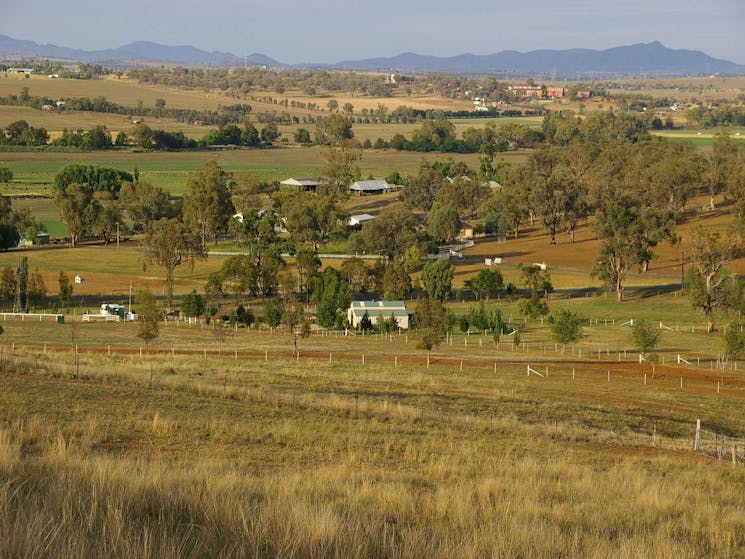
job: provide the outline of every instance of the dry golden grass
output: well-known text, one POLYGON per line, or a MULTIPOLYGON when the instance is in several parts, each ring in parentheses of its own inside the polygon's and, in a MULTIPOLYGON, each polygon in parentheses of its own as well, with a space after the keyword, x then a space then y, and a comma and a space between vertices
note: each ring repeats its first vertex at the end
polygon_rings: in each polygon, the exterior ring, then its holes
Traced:
MULTIPOLYGON (((124 115, 108 114, 83 111, 65 111, 61 112, 43 111, 22 107, 0 106, 0 128, 5 127, 12 122, 19 120, 25 120, 32 126, 45 128, 53 140, 61 136, 64 129, 73 130, 83 129, 88 130, 100 125, 106 126, 112 135, 112 139, 115 139, 117 133, 121 131, 128 132, 132 127, 131 119, 124 115)), ((212 127, 201 126, 184 123, 171 119, 157 119, 153 118, 145 121, 151 128, 166 130, 171 132, 182 131, 188 136, 197 139, 205 135, 212 127)))
POLYGON ((703 412, 705 426, 717 421, 734 434, 743 433, 741 387, 718 396, 675 391, 662 381, 653 388, 619 378, 611 382, 571 382, 566 375, 526 379, 522 367, 501 366, 499 373, 471 368, 461 373, 454 367, 370 363, 364 367, 313 360, 300 363, 222 358, 81 356, 79 369, 66 359, 39 353, 9 354, 6 348, 0 386, 0 538, 4 543, 0 556, 127 556, 191 557, 212 556, 297 557, 583 557, 737 557, 745 534, 742 468, 705 460, 687 451, 694 417, 703 412), (652 446, 653 424, 657 430, 657 446, 652 446))
POLYGON ((658 78, 627 80, 614 80, 618 83, 626 84, 627 88, 619 89, 610 88, 609 93, 627 94, 637 92, 655 97, 667 97, 680 100, 691 100, 695 99, 707 101, 724 99, 732 102, 745 91, 745 78, 740 76, 730 77, 712 76, 710 77, 692 77, 658 78))
POLYGON ((166 99, 166 107, 190 109, 217 109, 220 105, 236 103, 216 93, 194 90, 189 90, 140 84, 133 80, 123 78, 119 79, 114 77, 94 80, 53 79, 38 75, 25 79, 16 75, 0 76, 0 95, 19 94, 22 87, 29 87, 29 95, 46 96, 52 98, 79 97, 95 98, 100 95, 111 101, 122 105, 135 107, 140 99, 146 107, 155 107, 155 99, 162 98, 166 99))
POLYGON ((350 103, 354 106, 354 114, 361 114, 362 110, 374 111, 378 109, 379 105, 384 105, 389 112, 402 105, 424 110, 435 109, 447 111, 472 110, 473 106, 472 102, 449 99, 434 95, 413 95, 409 96, 397 93, 390 97, 379 97, 357 96, 342 92, 328 92, 321 96, 309 96, 299 91, 290 90, 280 95, 273 91, 256 92, 252 95, 260 96, 265 95, 280 98, 286 98, 290 100, 305 103, 314 103, 328 112, 327 104, 330 99, 335 99, 339 104, 339 112, 345 104, 350 103))

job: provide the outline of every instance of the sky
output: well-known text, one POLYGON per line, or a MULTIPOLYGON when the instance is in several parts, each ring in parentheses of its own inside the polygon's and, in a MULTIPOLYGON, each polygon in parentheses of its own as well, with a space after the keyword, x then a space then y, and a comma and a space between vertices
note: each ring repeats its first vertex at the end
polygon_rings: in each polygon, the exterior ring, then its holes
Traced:
POLYGON ((403 52, 450 57, 461 53, 490 54, 505 50, 529 51, 539 49, 606 48, 658 40, 669 48, 699 50, 717 58, 745 64, 745 0, 367 0, 64 0, 0 0, 0 33, 16 38, 88 50, 114 48, 140 39, 170 45, 191 45, 207 51, 228 51, 240 56, 261 52, 283 63, 330 63, 346 60, 394 56, 403 52))

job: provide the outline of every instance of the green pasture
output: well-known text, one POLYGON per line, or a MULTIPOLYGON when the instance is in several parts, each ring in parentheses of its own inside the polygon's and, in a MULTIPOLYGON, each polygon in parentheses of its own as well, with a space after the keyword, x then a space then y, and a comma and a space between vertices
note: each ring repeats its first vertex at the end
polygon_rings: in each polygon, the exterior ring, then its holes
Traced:
POLYGON ((724 131, 728 132, 731 138, 735 140, 741 141, 745 140, 745 127, 720 127, 716 128, 708 128, 704 129, 692 128, 686 128, 671 130, 652 131, 653 134, 675 141, 685 141, 691 143, 697 147, 708 148, 715 142, 716 135, 724 131))
MULTIPOLYGON (((2 188, 5 194, 31 194, 50 195, 54 177, 60 168, 69 163, 91 164, 116 168, 130 172, 137 168, 140 173, 140 179, 151 182, 167 190, 173 195, 180 196, 186 191, 186 184, 189 173, 205 164, 208 160, 215 160, 226 170, 233 172, 238 176, 249 174, 263 181, 280 181, 290 177, 318 176, 323 162, 319 146, 261 149, 207 150, 176 152, 101 151, 93 152, 13 151, 0 152, 0 166, 8 166, 14 173, 14 181, 2 188)), ((423 160, 432 161, 447 156, 457 161, 463 161, 473 168, 478 168, 478 154, 453 154, 402 152, 391 150, 365 150, 359 164, 362 176, 384 177, 395 170, 405 175, 417 173, 423 160)), ((521 160, 526 155, 515 153, 505 153, 504 159, 512 162, 521 160)))
POLYGON ((51 198, 14 198, 12 203, 14 209, 19 210, 29 208, 37 221, 44 224, 52 238, 59 237, 66 237, 68 234, 68 229, 60 219, 59 211, 51 198))

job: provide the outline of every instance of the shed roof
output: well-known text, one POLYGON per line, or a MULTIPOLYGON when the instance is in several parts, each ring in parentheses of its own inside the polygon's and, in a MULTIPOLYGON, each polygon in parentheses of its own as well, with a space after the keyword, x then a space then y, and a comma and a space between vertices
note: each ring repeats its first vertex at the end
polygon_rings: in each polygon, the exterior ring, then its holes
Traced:
POLYGON ((307 178, 289 178, 280 182, 280 184, 292 186, 317 186, 321 183, 315 179, 307 178))
POLYGON ((364 213, 362 214, 358 214, 350 216, 349 221, 349 225, 357 225, 365 221, 375 219, 376 216, 370 214, 364 213))
POLYGON ((350 186, 350 190, 359 191, 371 191, 386 190, 390 189, 390 185, 385 180, 379 179, 370 179, 372 180, 357 181, 350 186))
POLYGON ((361 314, 367 313, 369 317, 388 317, 393 316, 397 318, 402 317, 408 317, 408 312, 404 309, 373 308, 366 308, 362 309, 356 309, 352 311, 358 316, 361 314))
POLYGON ((363 309, 367 310, 376 309, 394 309, 396 308, 405 309, 405 302, 401 300, 381 301, 376 301, 351 301, 351 308, 356 309, 363 309))

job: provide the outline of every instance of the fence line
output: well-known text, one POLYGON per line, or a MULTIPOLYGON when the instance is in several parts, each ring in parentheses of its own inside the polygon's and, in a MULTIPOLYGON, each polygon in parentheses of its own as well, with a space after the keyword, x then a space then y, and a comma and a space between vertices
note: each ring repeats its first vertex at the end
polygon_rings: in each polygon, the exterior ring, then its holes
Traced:
MULTIPOLYGON (((730 462, 736 465, 745 463, 745 439, 721 434, 701 428, 699 419, 693 438, 681 437, 669 437, 658 433, 654 423, 650 432, 607 430, 600 428, 582 425, 572 425, 568 427, 574 432, 564 433, 566 425, 555 420, 554 424, 528 425, 518 421, 520 427, 534 432, 539 435, 548 436, 557 441, 574 439, 584 441, 590 439, 603 444, 639 447, 652 447, 667 450, 683 451, 688 450, 721 461, 730 462)), ((392 402, 389 397, 380 402, 367 403, 360 401, 360 395, 355 393, 347 404, 355 410, 354 417, 376 417, 389 414, 394 407, 399 410, 403 418, 446 423, 456 427, 494 430, 495 413, 492 409, 486 414, 473 413, 426 408, 423 404, 414 405, 392 402)), ((289 405, 297 405, 296 395, 277 393, 270 396, 253 394, 248 390, 247 398, 271 398, 276 404, 289 405)), ((221 380, 222 392, 227 395, 228 385, 227 377, 221 380)), ((82 348, 76 348, 76 367, 80 366, 78 358, 82 348)), ((544 376, 528 365, 528 373, 544 376)), ((332 353, 324 354, 324 358, 332 359, 332 353)), ((57 361, 52 363, 57 367, 64 366, 57 361)), ((2 349, 0 345, 0 361, 2 361, 2 349)), ((152 386, 152 375, 149 384, 152 386)))
MULTIPOLYGON (((81 354, 147 356, 190 356, 231 358, 236 361, 240 358, 247 359, 277 360, 288 359, 293 361, 322 360, 331 363, 335 361, 347 362, 387 364, 395 367, 402 363, 456 367, 461 371, 471 369, 492 369, 496 375, 500 368, 522 368, 527 366, 527 376, 534 375, 544 378, 549 378, 549 364, 553 372, 552 377, 575 379, 579 376, 590 375, 598 382, 602 374, 609 383, 612 377, 631 383, 636 379, 643 385, 653 384, 659 387, 678 390, 684 390, 684 379, 693 385, 710 387, 713 394, 720 394, 730 388, 745 389, 745 379, 730 375, 725 376, 722 370, 705 374, 705 369, 674 368, 674 372, 669 369, 656 371, 653 364, 651 370, 627 368, 635 362, 626 362, 614 365, 605 361, 600 367, 587 360, 568 359, 562 362, 542 361, 539 369, 533 355, 521 360, 518 354, 504 352, 501 356, 484 354, 467 356, 455 355, 450 356, 415 353, 410 351, 392 352, 387 348, 383 351, 345 351, 341 349, 302 349, 296 352, 292 346, 282 350, 271 350, 260 347, 248 348, 233 344, 225 344, 216 348, 178 348, 173 345, 169 348, 131 347, 113 347, 109 344, 101 347, 86 347, 75 344, 56 345, 47 343, 42 345, 20 344, 12 343, 9 348, 14 351, 68 353, 81 354)), ((0 345, 0 361, 3 354, 4 347, 0 345)))
POLYGON ((696 433, 694 438, 693 447, 694 451, 709 457, 715 458, 719 461, 730 461, 735 465, 745 463, 745 439, 717 433, 710 430, 701 428, 700 420, 698 419, 696 433))

